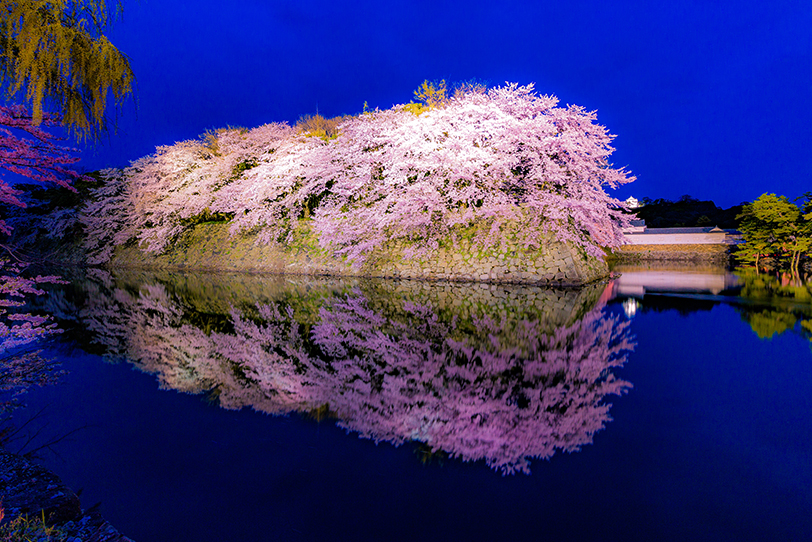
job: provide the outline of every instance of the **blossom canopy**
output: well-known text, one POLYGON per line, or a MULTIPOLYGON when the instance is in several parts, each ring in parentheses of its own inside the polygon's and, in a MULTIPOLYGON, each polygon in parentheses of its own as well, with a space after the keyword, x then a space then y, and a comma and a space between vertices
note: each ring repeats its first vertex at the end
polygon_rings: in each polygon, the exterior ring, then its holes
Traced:
POLYGON ((488 90, 474 86, 445 99, 419 104, 412 103, 344 118, 331 136, 277 123, 250 129, 225 129, 210 133, 203 140, 181 142, 136 161, 124 171, 106 171, 108 183, 96 192, 82 219, 88 232, 100 234, 93 249, 101 251, 108 240, 120 245, 134 239, 153 252, 160 252, 203 213, 230 218, 232 233, 251 231, 267 242, 283 242, 306 219, 322 247, 353 261, 362 261, 373 250, 393 240, 406 240, 414 254, 435 248, 444 238, 453 240, 463 227, 478 226, 477 242, 491 246, 510 234, 527 247, 538 247, 548 232, 600 259, 603 247, 616 247, 623 242, 621 229, 627 222, 623 204, 607 195, 603 187, 615 188, 634 179, 623 169, 610 164, 612 134, 596 122, 596 114, 577 106, 560 107, 555 97, 536 94, 532 85, 509 84, 488 90))

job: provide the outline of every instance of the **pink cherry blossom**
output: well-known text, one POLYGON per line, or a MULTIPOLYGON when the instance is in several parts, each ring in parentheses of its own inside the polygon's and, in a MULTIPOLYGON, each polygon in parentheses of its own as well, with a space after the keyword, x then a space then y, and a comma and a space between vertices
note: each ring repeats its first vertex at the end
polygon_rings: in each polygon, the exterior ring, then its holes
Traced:
MULTIPOLYGON (((0 106, 0 169, 40 183, 53 184, 72 190, 71 181, 80 178, 79 174, 67 167, 79 159, 71 154, 75 151, 56 145, 57 138, 42 127, 59 125, 58 118, 53 115, 45 114, 40 125, 35 125, 32 117, 24 106, 0 106)), ((12 312, 7 309, 24 305, 23 298, 27 295, 41 295, 45 292, 37 286, 44 283, 60 282, 57 277, 44 277, 24 278, 20 274, 26 265, 12 263, 0 257, 0 355, 6 352, 35 341, 40 337, 59 331, 49 317, 12 312)), ((0 176, 0 203, 22 207, 27 205, 19 198, 24 192, 11 186, 5 177, 0 176)), ((10 234, 13 228, 0 216, 0 232, 10 234)), ((1 244, 2 249, 10 252, 10 248, 1 244)))
POLYGON ((627 221, 620 203, 604 191, 635 179, 610 163, 612 134, 596 122, 596 115, 577 106, 559 107, 555 97, 537 95, 532 86, 510 84, 483 92, 465 92, 417 115, 403 105, 350 117, 339 125, 339 136, 331 140, 314 137, 283 124, 270 124, 249 130, 227 129, 208 134, 206 141, 185 141, 156 149, 156 153, 136 161, 123 171, 104 173, 109 184, 97 190, 81 217, 94 263, 110 258, 111 246, 136 241, 146 250, 159 253, 206 211, 230 218, 231 234, 254 233, 260 243, 289 241, 291 232, 303 226, 316 233, 322 247, 358 263, 375 248, 402 238, 412 243, 407 256, 435 249, 441 240, 454 239, 460 227, 479 226, 478 242, 489 246, 513 235, 527 247, 537 247, 548 231, 601 259, 603 247, 614 247, 622 243, 621 229, 627 221))

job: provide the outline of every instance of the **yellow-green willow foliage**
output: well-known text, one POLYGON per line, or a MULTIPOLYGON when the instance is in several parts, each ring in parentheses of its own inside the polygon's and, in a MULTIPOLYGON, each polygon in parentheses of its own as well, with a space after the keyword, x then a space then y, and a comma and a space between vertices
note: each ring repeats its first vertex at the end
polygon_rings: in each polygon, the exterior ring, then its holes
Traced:
POLYGON ((107 126, 105 114, 111 92, 117 108, 132 91, 134 77, 128 59, 109 42, 102 32, 121 10, 121 4, 117 2, 111 7, 106 0, 0 0, 0 81, 8 97, 13 98, 24 91, 26 101, 30 102, 35 123, 41 122, 44 103, 57 108, 63 123, 80 139, 95 139, 107 126))

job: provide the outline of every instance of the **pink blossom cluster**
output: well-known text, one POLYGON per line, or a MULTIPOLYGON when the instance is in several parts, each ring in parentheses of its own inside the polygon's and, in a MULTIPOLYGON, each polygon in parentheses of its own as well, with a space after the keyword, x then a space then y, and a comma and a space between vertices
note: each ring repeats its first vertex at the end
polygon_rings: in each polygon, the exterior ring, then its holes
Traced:
MULTIPOLYGON (((35 125, 32 115, 22 106, 0 106, 0 168, 38 183, 53 184, 72 190, 71 182, 81 176, 67 167, 79 159, 71 154, 75 151, 55 144, 57 137, 42 128, 59 125, 59 119, 55 115, 45 114, 40 125, 35 125)), ((62 282, 56 277, 45 277, 23 278, 20 274, 25 265, 12 263, 0 257, 0 355, 35 341, 40 337, 59 331, 49 317, 17 312, 9 309, 23 306, 25 295, 41 295, 45 292, 37 286, 43 283, 62 282)), ((11 186, 5 178, 0 177, 0 203, 21 207, 27 206, 19 197, 23 192, 11 186)), ((0 216, 0 232, 10 235, 12 227, 0 216)), ((4 249, 10 252, 11 248, 0 245, 4 249)))
POLYGON ((611 421, 606 396, 624 393, 632 385, 616 377, 612 370, 624 364, 633 346, 627 324, 596 305, 577 322, 546 331, 544 321, 503 316, 500 320, 483 313, 466 323, 428 306, 400 300, 398 309, 376 310, 361 291, 325 295, 316 319, 304 323, 294 309, 283 301, 261 304, 251 311, 231 310, 232 332, 208 332, 188 323, 189 305, 161 284, 142 284, 137 294, 114 288, 103 302, 97 294, 82 318, 95 326, 98 340, 145 371, 158 374, 162 386, 187 392, 213 394, 223 407, 237 409, 247 406, 266 413, 312 412, 325 409, 337 416, 339 425, 366 438, 398 444, 414 441, 469 462, 481 460, 502 473, 528 472, 531 458, 549 458, 558 450, 572 452, 592 442, 593 435, 611 421))
POLYGON ((304 220, 317 233, 321 246, 354 261, 361 261, 370 251, 394 239, 407 239, 416 253, 435 247, 440 239, 453 237, 460 227, 481 225, 480 243, 492 244, 511 231, 527 246, 538 246, 542 234, 550 231, 597 257, 602 257, 601 247, 615 247, 622 243, 623 205, 603 191, 634 180, 627 172, 610 164, 612 134, 596 122, 596 114, 577 106, 559 107, 556 98, 536 94, 532 86, 507 85, 481 92, 467 91, 416 114, 414 108, 401 105, 346 118, 334 139, 320 138, 282 124, 270 124, 250 130, 228 129, 211 134, 203 141, 186 141, 157 149, 156 153, 136 161, 119 173, 105 173, 111 184, 97 190, 82 219, 88 234, 88 248, 102 261, 109 256, 108 243, 120 244, 134 239, 149 251, 160 252, 198 217, 207 212, 231 217, 231 233, 254 232, 262 242, 283 242, 304 220))
POLYGON ((339 417, 338 424, 367 438, 399 444, 406 441, 420 441, 432 449, 469 461, 483 460, 490 466, 505 473, 529 472, 529 458, 549 458, 558 450, 573 452, 592 442, 593 435, 609 421, 609 405, 603 402, 607 395, 624 393, 631 384, 616 378, 611 369, 623 364, 632 346, 625 324, 595 308, 574 325, 558 327, 551 336, 543 333, 539 321, 520 321, 520 336, 503 333, 509 322, 497 322, 487 317, 474 320, 474 333, 466 336, 440 321, 432 309, 405 303, 404 310, 413 317, 404 322, 385 318, 369 309, 363 296, 335 300, 329 308, 323 309, 321 322, 313 328, 315 342, 332 356, 318 366, 320 387, 330 391, 324 400, 339 417))
POLYGON ((31 343, 44 336, 59 332, 51 316, 44 316, 18 312, 13 312, 15 308, 25 307, 25 297, 32 295, 38 296, 46 293, 39 286, 46 283, 66 283, 55 276, 37 276, 30 278, 24 278, 21 273, 25 266, 21 264, 13 264, 0 258, 0 356, 21 346, 31 343))
MULTIPOLYGON (((55 115, 45 113, 41 125, 34 125, 32 116, 25 107, 19 105, 9 106, 0 106, 0 168, 12 173, 40 183, 53 184, 72 190, 71 182, 81 176, 67 166, 79 160, 73 154, 75 150, 56 145, 56 136, 44 130, 43 126, 57 126, 59 120, 55 115)), ((0 177, 0 202, 25 208, 25 203, 18 198, 23 192, 12 187, 5 178, 0 177)), ((4 220, 0 219, 0 232, 10 234, 11 230, 4 220)))

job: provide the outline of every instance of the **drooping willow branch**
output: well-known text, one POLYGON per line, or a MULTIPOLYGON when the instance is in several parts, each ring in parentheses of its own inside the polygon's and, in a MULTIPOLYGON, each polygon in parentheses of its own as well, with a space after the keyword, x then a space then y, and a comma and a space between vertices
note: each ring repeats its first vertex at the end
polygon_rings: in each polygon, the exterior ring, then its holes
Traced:
POLYGON ((105 0, 0 0, 0 81, 8 98, 18 97, 24 92, 26 102, 30 103, 35 124, 39 124, 43 118, 43 107, 46 103, 56 109, 63 123, 80 140, 95 139, 108 128, 106 113, 111 97, 115 107, 119 108, 127 96, 131 94, 135 80, 129 61, 102 33, 121 10, 120 2, 110 8, 105 0))

